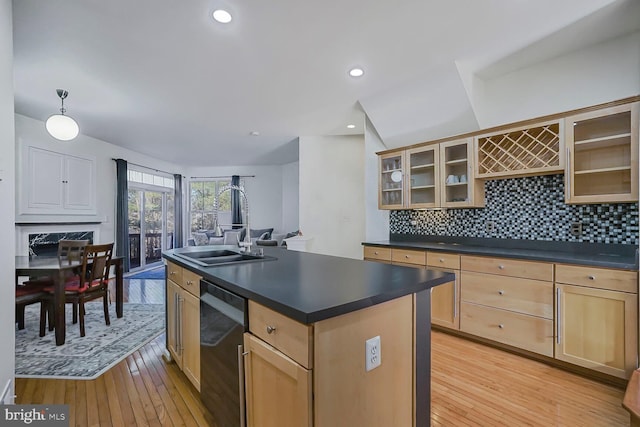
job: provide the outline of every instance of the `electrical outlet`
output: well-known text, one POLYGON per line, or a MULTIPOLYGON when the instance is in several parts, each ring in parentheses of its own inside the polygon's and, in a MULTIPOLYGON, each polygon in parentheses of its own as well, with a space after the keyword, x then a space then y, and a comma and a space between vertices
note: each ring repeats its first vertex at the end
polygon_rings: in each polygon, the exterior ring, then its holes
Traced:
POLYGON ((410 220, 410 224, 411 226, 415 226, 417 225, 417 221, 415 220, 410 220))
POLYGON ((495 231, 495 221, 491 220, 489 220, 485 222, 485 228, 488 233, 491 233, 495 231))
POLYGON ((579 237, 582 233, 582 223, 580 222, 572 222, 570 225, 571 234, 574 236, 579 237))
POLYGON ((365 364, 367 372, 372 370, 376 368, 381 365, 381 345, 380 336, 376 336, 367 340, 365 344, 365 364))

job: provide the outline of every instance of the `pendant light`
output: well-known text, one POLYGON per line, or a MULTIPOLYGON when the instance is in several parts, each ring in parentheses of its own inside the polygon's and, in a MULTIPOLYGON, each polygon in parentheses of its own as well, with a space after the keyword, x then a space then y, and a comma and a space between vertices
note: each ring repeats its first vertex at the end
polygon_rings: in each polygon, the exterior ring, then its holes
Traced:
POLYGON ((61 100, 62 104, 61 105, 60 114, 55 114, 49 117, 46 122, 46 128, 49 134, 55 139, 63 141, 68 141, 76 138, 79 132, 79 127, 75 120, 69 116, 65 115, 66 110, 64 107, 64 100, 68 95, 68 91, 61 89, 57 89, 57 93, 61 100))

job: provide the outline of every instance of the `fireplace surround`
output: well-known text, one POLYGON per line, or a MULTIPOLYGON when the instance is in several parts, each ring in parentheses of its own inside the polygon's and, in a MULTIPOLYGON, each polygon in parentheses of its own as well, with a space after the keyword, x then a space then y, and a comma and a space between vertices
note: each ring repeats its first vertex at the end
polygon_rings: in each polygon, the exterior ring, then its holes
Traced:
POLYGON ((32 256, 55 255, 57 252, 57 244, 59 240, 64 239, 80 240, 87 239, 91 242, 100 242, 99 229, 99 223, 50 223, 28 224, 22 223, 16 226, 16 255, 28 255, 32 256))

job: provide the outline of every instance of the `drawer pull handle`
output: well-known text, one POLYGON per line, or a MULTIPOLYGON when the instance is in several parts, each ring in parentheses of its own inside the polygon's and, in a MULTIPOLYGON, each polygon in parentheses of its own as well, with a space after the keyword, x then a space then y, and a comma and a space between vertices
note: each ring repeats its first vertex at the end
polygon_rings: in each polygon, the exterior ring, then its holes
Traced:
POLYGON ((595 276, 591 275, 589 275, 588 278, 590 280, 595 280, 595 276))
POLYGON ((503 324, 499 324, 498 326, 501 330, 502 328, 503 330, 504 326, 503 324))
POLYGON ((171 275, 169 276, 172 276, 176 274, 176 272, 175 271, 171 271, 169 274, 171 275))
POLYGON ((502 290, 500 290, 498 291, 499 295, 504 295, 504 291, 502 290))
POLYGON ((276 330, 276 328, 271 326, 267 326, 266 329, 267 333, 269 334, 273 334, 276 330))
POLYGON ((185 283, 189 286, 193 285, 193 282, 190 280, 189 280, 185 283))
POLYGON ((503 271, 504 267, 503 265, 499 265, 498 267, 501 271, 502 269, 503 271))

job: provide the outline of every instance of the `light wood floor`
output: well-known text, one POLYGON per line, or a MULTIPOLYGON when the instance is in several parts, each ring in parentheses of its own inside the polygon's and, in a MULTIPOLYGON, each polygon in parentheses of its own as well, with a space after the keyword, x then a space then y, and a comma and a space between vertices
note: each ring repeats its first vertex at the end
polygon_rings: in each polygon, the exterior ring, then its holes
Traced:
MULTIPOLYGON (((628 413, 621 407, 624 390, 603 384, 518 356, 440 332, 432 331, 432 413, 431 422, 433 426, 572 426, 588 427, 629 425, 628 413)), ((164 335, 140 349, 97 379, 91 381, 67 380, 16 379, 16 403, 47 404, 70 404, 71 426, 173 426, 212 426, 207 420, 210 416, 199 400, 198 393, 175 365, 166 363, 161 357, 164 349, 164 335)), ((155 302, 163 296, 164 283, 160 281, 124 281, 128 302, 155 302)))

